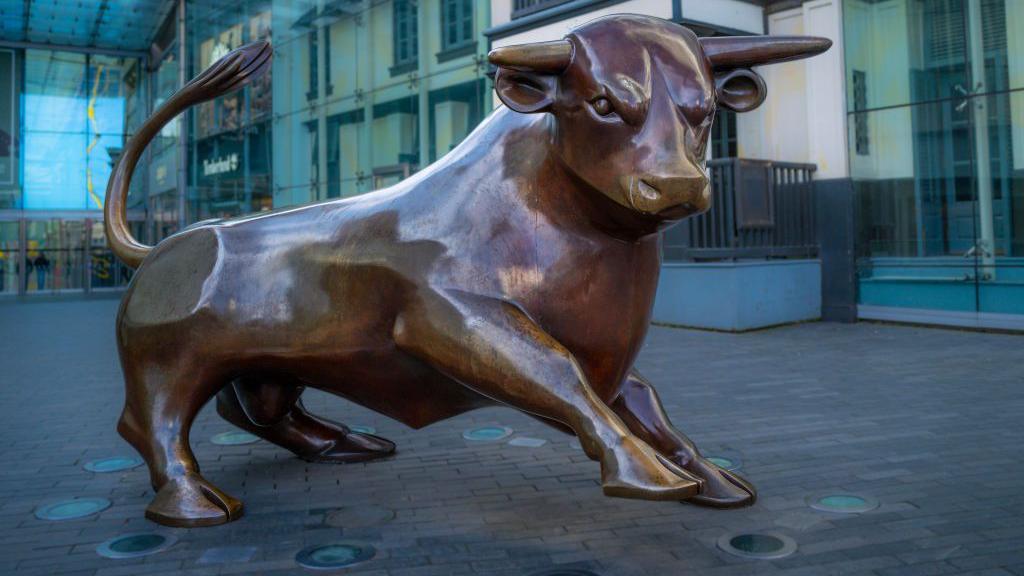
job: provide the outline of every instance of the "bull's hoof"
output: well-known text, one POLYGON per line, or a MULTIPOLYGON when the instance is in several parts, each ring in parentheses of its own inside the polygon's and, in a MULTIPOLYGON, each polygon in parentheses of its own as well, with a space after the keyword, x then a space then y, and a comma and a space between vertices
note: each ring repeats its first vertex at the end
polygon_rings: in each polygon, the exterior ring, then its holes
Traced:
POLYGON ((242 502, 226 494, 197 474, 189 473, 184 476, 170 480, 159 490, 147 508, 145 514, 147 518, 162 525, 174 527, 196 527, 220 525, 237 519, 242 516, 243 510, 242 502))
POLYGON ((684 501, 687 503, 706 507, 724 509, 746 507, 754 504, 756 500, 756 490, 750 483, 736 473, 722 469, 702 457, 698 457, 689 463, 688 469, 704 480, 703 490, 697 495, 684 501))
POLYGON ((370 434, 349 431, 329 443, 329 445, 318 452, 310 454, 298 454, 300 458, 309 462, 328 463, 352 463, 363 462, 388 457, 395 453, 396 449, 395 443, 381 437, 370 434))
POLYGON ((648 446, 638 439, 626 437, 615 451, 614 462, 607 465, 602 464, 602 490, 606 496, 651 500, 681 500, 694 497, 700 493, 702 481, 655 452, 648 446))

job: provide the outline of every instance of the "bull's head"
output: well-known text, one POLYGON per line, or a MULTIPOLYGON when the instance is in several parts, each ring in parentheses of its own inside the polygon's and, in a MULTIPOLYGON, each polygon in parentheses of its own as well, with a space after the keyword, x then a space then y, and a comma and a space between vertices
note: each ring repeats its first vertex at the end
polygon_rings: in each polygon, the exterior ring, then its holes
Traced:
POLYGON ((823 38, 754 36, 700 38, 684 27, 657 18, 637 15, 616 15, 594 20, 575 29, 563 40, 498 48, 490 52, 489 60, 498 67, 494 89, 503 103, 519 113, 550 113, 554 116, 553 151, 576 177, 635 216, 654 222, 671 222, 707 209, 711 201, 704 157, 716 106, 744 113, 762 104, 766 94, 764 80, 748 67, 811 56, 826 51, 832 42, 823 38))

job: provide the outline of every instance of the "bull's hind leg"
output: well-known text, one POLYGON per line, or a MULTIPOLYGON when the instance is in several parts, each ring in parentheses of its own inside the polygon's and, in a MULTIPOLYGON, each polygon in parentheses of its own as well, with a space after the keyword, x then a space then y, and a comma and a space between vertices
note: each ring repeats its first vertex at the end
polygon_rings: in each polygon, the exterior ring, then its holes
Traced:
POLYGON ((224 388, 217 394, 217 411, 225 419, 235 425, 287 450, 308 461, 336 463, 361 462, 389 456, 395 452, 395 444, 388 440, 374 435, 351 431, 347 426, 313 415, 306 411, 300 399, 304 386, 285 377, 264 375, 240 377, 224 388))
POLYGON ((659 455, 648 445, 630 433, 624 424, 594 392, 571 354, 514 305, 499 300, 463 293, 428 293, 425 289, 398 317, 394 330, 395 341, 399 348, 479 393, 524 411, 566 424, 579 436, 585 453, 601 463, 602 487, 606 495, 656 500, 680 500, 699 493, 700 481, 659 455))
POLYGON ((619 394, 610 405, 634 433, 676 464, 704 480, 703 488, 700 494, 686 501, 698 505, 719 508, 730 508, 752 505, 756 498, 756 491, 747 481, 737 474, 720 468, 703 457, 693 442, 674 426, 667 415, 653 386, 634 370, 626 379, 619 394))
POLYGON ((228 495, 202 477, 189 443, 189 430, 198 411, 222 384, 221 375, 215 370, 192 361, 176 360, 151 364, 122 354, 126 383, 126 402, 117 430, 144 458, 149 468, 151 483, 156 494, 146 509, 146 517, 158 523, 170 526, 185 527, 219 525, 242 516, 242 503, 228 495))

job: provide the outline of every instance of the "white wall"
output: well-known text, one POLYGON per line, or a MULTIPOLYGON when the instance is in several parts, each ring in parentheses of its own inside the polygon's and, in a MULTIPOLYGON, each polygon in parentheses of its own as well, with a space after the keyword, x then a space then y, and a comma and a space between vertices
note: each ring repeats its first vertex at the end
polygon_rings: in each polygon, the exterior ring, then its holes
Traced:
MULTIPOLYGON (((492 47, 498 47, 516 44, 553 40, 562 38, 572 29, 586 22, 602 16, 624 13, 646 14, 668 19, 672 18, 672 2, 668 0, 631 0, 595 10, 575 15, 571 17, 498 39, 493 40, 492 47)), ((492 0, 492 14, 496 21, 509 11, 508 0, 492 0)))
MULTIPOLYGON (((764 20, 762 7, 755 4, 739 0, 683 0, 681 10, 683 18, 723 26, 761 35, 764 31, 764 20)), ((672 3, 666 0, 665 4, 672 3)))
POLYGON ((738 154, 744 157, 815 163, 818 167, 817 179, 848 177, 846 108, 843 55, 841 4, 839 0, 814 0, 796 8, 768 15, 768 33, 772 35, 808 35, 825 37, 833 40, 833 46, 825 53, 810 59, 762 67, 757 70, 765 79, 768 89, 768 96, 764 104, 753 112, 737 115, 738 154))
MULTIPOLYGON (((853 91, 852 70, 865 71, 867 90, 867 108, 905 104, 910 101, 911 39, 909 6, 907 0, 886 0, 879 2, 869 2, 862 0, 846 0, 845 29, 858 42, 851 42, 846 48, 846 60, 849 70, 845 80, 848 108, 853 109, 853 91)), ((855 131, 852 115, 849 121, 848 132, 851 175, 859 178, 880 179, 913 177, 914 168, 913 155, 912 111, 908 106, 866 114, 869 143, 868 154, 858 154, 854 148, 855 131)))

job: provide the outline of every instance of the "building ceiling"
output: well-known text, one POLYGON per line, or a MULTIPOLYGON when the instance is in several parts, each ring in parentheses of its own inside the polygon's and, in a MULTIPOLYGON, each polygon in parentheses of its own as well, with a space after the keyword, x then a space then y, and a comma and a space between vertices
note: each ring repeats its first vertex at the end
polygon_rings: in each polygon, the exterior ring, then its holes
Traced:
POLYGON ((0 0, 0 41, 114 50, 147 51, 158 26, 176 5, 176 0, 0 0))

